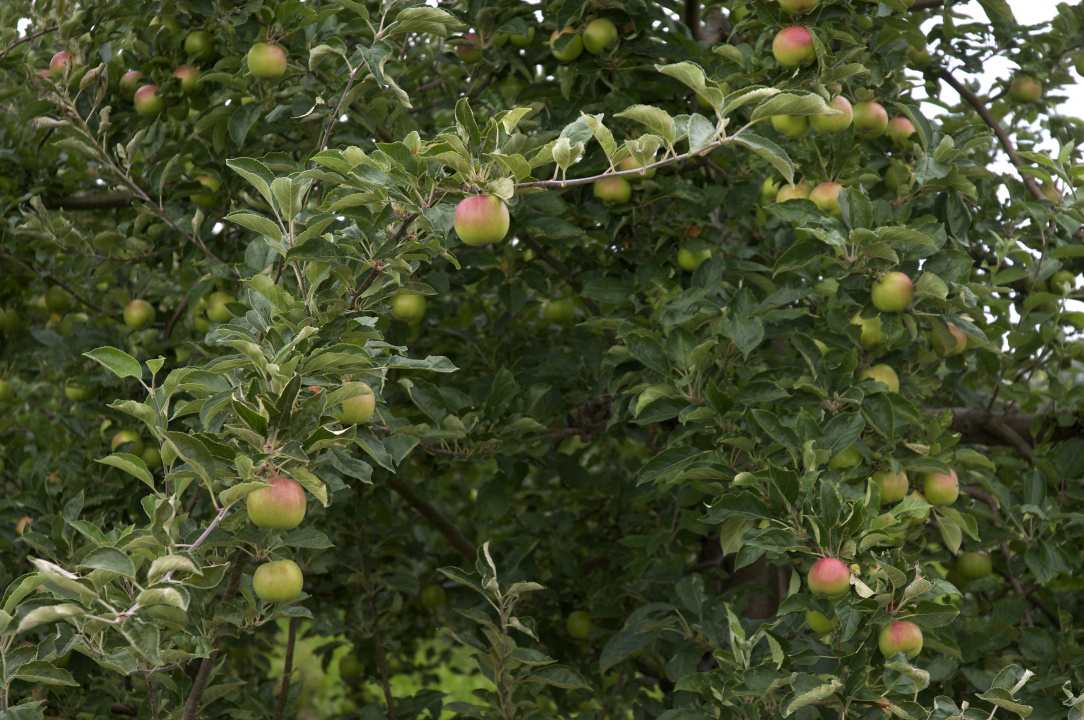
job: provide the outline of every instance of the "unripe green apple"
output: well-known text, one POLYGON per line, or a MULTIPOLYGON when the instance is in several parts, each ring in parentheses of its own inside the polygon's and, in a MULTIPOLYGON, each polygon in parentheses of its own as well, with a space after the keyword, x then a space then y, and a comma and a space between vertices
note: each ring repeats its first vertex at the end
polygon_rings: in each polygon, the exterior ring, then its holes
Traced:
POLYGON ((426 298, 422 295, 415 293, 401 293, 391 298, 391 315, 397 319, 409 322, 421 319, 424 316, 426 308, 426 298))
POLYGON ((430 609, 442 606, 446 603, 447 597, 445 589, 440 584, 432 584, 425 587, 420 594, 420 600, 423 606, 430 609))
POLYGON ((771 117, 771 123, 774 129, 779 133, 791 139, 800 139, 806 136, 810 128, 810 123, 807 116, 775 115, 771 117))
POLYGON ((111 442, 111 450, 116 453, 123 445, 130 444, 130 447, 125 451, 135 455, 139 455, 143 452, 144 444, 142 439, 138 431, 131 429, 123 429, 115 434, 111 442))
POLYGON ((479 62, 482 58, 483 54, 477 33, 469 32, 460 36, 461 43, 456 45, 456 53, 463 62, 472 64, 479 62))
POLYGON ((52 285, 45 294, 45 300, 46 306, 49 310, 60 313, 64 313, 69 309, 71 297, 65 289, 57 285, 52 285))
POLYGON ((343 679, 354 680, 360 678, 364 671, 364 666, 360 660, 354 654, 348 654, 340 659, 339 664, 339 672, 343 679))
POLYGON ((256 527, 280 530, 287 530, 297 527, 304 518, 306 510, 306 499, 304 490, 301 485, 292 479, 277 476, 273 476, 267 479, 271 486, 258 489, 247 496, 246 501, 249 518, 256 527))
POLYGON ((569 298, 548 301, 544 304, 543 309, 544 316, 547 321, 563 325, 570 324, 575 321, 576 311, 574 302, 569 298))
POLYGON ((14 390, 10 382, 6 380, 0 379, 0 403, 9 404, 14 400, 15 395, 14 390))
POLYGON ((803 27, 793 26, 782 29, 774 38, 772 48, 775 59, 783 68, 792 69, 811 64, 816 58, 812 35, 808 29, 803 27))
POLYGON ((582 37, 569 27, 567 27, 562 30, 553 32, 550 39, 550 44, 551 52, 558 61, 567 63, 573 61, 581 55, 583 50, 583 42, 582 37), (557 42, 558 37, 566 34, 571 34, 572 36, 562 49, 558 49, 557 42))
POLYGON ((208 299, 206 311, 207 317, 211 322, 220 324, 228 322, 233 318, 233 314, 228 307, 229 303, 234 302, 234 298, 226 292, 218 291, 211 294, 208 299))
POLYGON ((301 593, 304 579, 302 572, 294 561, 288 559, 267 562, 257 568, 253 576, 253 590, 260 599, 266 602, 287 602, 293 600, 301 593))
POLYGON ((910 119, 902 117, 898 117, 889 121, 885 133, 895 147, 904 148, 908 145, 908 140, 915 132, 916 128, 910 119))
POLYGON ((703 262, 711 256, 710 248, 699 252, 695 252, 686 248, 680 248, 677 257, 678 263, 682 270, 689 272, 693 271, 703 262))
MULTIPOLYGON (((638 170, 644 167, 634 158, 630 156, 618 163, 617 168, 620 171, 638 170)), ((640 175, 629 176, 633 179, 649 179, 655 175, 656 169, 651 168, 638 174, 640 175)))
POLYGON ((76 380, 69 380, 65 385, 65 395, 70 400, 78 402, 89 400, 93 398, 97 392, 96 386, 76 380))
POLYGON ((146 301, 141 299, 134 299, 125 306, 123 313, 124 322, 127 327, 133 330, 142 330, 154 322, 156 313, 152 305, 146 301))
POLYGON ((1014 79, 1010 85, 1009 94, 1011 99, 1019 103, 1031 103, 1039 100, 1042 96, 1042 86, 1035 78, 1028 76, 1022 76, 1014 79))
POLYGON ((128 99, 132 99, 141 79, 144 74, 138 70, 132 70, 123 74, 119 82, 119 87, 124 97, 128 99))
POLYGON ((521 49, 529 47, 533 43, 535 35, 535 28, 530 26, 526 34, 522 34, 514 33, 509 36, 509 42, 513 47, 521 49))
POLYGON ((1059 270, 1052 275, 1048 281, 1048 285, 1050 292, 1064 296, 1069 294, 1075 287, 1075 282, 1076 276, 1068 270, 1059 270))
POLYGON ((850 590, 850 584, 851 570, 846 564, 835 558, 824 557, 816 561, 810 569, 807 579, 807 584, 811 592, 816 596, 838 601, 847 595, 850 590))
POLYGON ((172 76, 180 80, 181 88, 184 94, 190 95, 199 91, 202 86, 199 69, 191 65, 184 65, 175 69, 172 76))
POLYGON ((886 273, 874 281, 871 291, 871 298, 875 307, 882 312, 900 312, 904 310, 910 305, 913 298, 914 290, 913 283, 906 274, 897 271, 886 273))
POLYGON ((831 108, 840 111, 842 115, 815 115, 809 116, 809 121, 813 129, 820 134, 831 134, 843 131, 852 124, 853 110, 851 103, 842 96, 837 96, 827 105, 831 108))
POLYGON ((805 619, 807 624, 817 635, 822 636, 831 632, 838 626, 838 619, 835 617, 829 618, 817 611, 810 610, 805 612, 805 619))
POLYGON ((363 394, 344 400, 342 404, 342 410, 339 420, 346 425, 362 424, 369 421, 375 412, 376 398, 370 386, 366 383, 359 382, 349 384, 362 388, 363 394))
POLYGON ((843 469, 858 466, 862 461, 862 457, 860 449, 855 445, 851 445, 833 456, 829 462, 829 467, 833 469, 843 469))
POLYGON ((923 646, 923 636, 920 628, 915 624, 909 621, 894 621, 879 632, 878 643, 881 653, 887 658, 902 652, 908 660, 917 656, 923 646))
POLYGON ((492 42, 493 46, 497 48, 501 48, 508 44, 509 40, 509 33, 498 33, 493 36, 493 40, 492 42))
POLYGON ((906 497, 909 487, 908 478, 904 472, 894 473, 890 471, 876 471, 871 476, 871 482, 876 483, 880 490, 880 504, 896 503, 906 497))
POLYGON ((821 183, 814 187, 810 193, 809 199, 823 211, 835 218, 842 219, 842 211, 838 199, 839 193, 843 190, 842 186, 837 183, 828 181, 821 183))
POLYGON ((152 445, 150 445, 145 447, 140 456, 146 466, 152 471, 157 467, 160 466, 162 461, 160 452, 158 448, 152 445))
POLYGON ((75 62, 71 55, 65 51, 60 51, 51 58, 49 65, 48 75, 55 79, 59 79, 63 77, 67 66, 71 64, 74 68, 75 62))
POLYGON ((792 199, 808 199, 812 190, 809 185, 803 182, 798 182, 800 183, 783 185, 779 190, 776 196, 776 202, 782 203, 792 199))
POLYGON ((763 181, 761 189, 760 198, 761 202, 766 203, 775 202, 781 187, 779 183, 769 176, 763 181))
POLYGON ((819 4, 820 0, 779 0, 779 4, 784 11, 794 15, 803 14, 807 14, 813 11, 819 4))
POLYGON ((911 183, 911 166, 896 162, 893 162, 889 168, 885 175, 885 184, 888 189, 894 192, 898 192, 902 186, 906 192, 911 183))
POLYGON ((882 321, 879 315, 869 318, 862 318, 858 312, 851 318, 851 324, 860 325, 860 342, 862 346, 868 349, 879 345, 887 340, 887 336, 882 329, 882 321))
POLYGON ((911 46, 906 52, 909 64, 914 68, 920 70, 924 70, 930 67, 931 63, 931 58, 928 49, 924 48, 918 48, 911 46))
POLYGON ((883 364, 878 364, 864 370, 860 376, 860 380, 871 379, 885 384, 890 392, 898 393, 899 389, 899 382, 898 377, 894 369, 887 365, 883 364))
POLYGON ((603 18, 598 18, 587 23, 583 30, 583 47, 591 54, 598 55, 607 47, 616 42, 618 35, 616 27, 610 20, 603 18))
POLYGON ((577 610, 570 613, 566 621, 566 628, 569 635, 574 638, 579 640, 583 640, 587 639, 592 628, 593 624, 587 611, 581 610, 577 610))
POLYGON ((509 211, 502 199, 492 195, 473 195, 465 198, 458 203, 454 212, 453 224, 460 239, 467 245, 478 246, 493 243, 503 239, 507 234, 510 223, 509 211))
POLYGON ((250 49, 247 55, 247 66, 253 76, 261 78, 277 78, 285 72, 287 65, 286 55, 283 49, 274 43, 256 43, 250 49))
POLYGON ((12 307, 5 312, 3 332, 10 335, 15 333, 21 328, 22 320, 20 313, 12 307))
POLYGON ((218 199, 216 195, 221 186, 220 180, 212 175, 205 174, 196 177, 195 180, 205 187, 207 192, 199 192, 193 193, 190 197, 193 202, 202 207, 209 209, 216 207, 218 203, 218 199))
POLYGON ((184 41, 184 49, 187 55, 196 57, 199 60, 206 62, 214 59, 216 55, 216 41, 210 34, 202 30, 198 30, 192 32, 187 35, 184 41))
POLYGON ((158 93, 159 88, 155 85, 146 85, 141 87, 135 92, 133 100, 137 113, 144 117, 154 117, 160 114, 165 107, 165 101, 158 93))
POLYGON ((888 116, 883 106, 876 102, 866 102, 853 106, 853 123, 856 136, 865 139, 870 139, 878 137, 885 132, 888 124, 888 116))
POLYGON ((609 203, 625 203, 631 198, 632 188, 628 180, 623 177, 617 176, 608 176, 595 181, 593 188, 593 193, 595 197, 609 203))
POLYGON ((923 485, 923 495, 930 504, 936 506, 945 506, 954 503, 959 495, 959 484, 957 474, 951 470, 949 474, 937 473, 928 473, 924 476, 923 485))
POLYGON ((961 575, 970 580, 975 580, 984 578, 988 576, 992 573, 992 563, 989 554, 983 551, 969 551, 960 555, 957 560, 957 567, 961 575))

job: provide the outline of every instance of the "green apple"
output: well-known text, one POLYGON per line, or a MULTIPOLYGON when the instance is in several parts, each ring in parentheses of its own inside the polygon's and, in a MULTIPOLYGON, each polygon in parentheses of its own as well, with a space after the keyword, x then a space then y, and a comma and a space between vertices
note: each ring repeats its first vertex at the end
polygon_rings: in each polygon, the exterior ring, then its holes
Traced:
POLYGON ((64 313, 69 309, 71 297, 69 293, 63 288, 57 285, 52 285, 45 294, 45 303, 47 308, 52 311, 59 313, 64 313))
POLYGON ((192 193, 190 197, 192 201, 201 207, 208 209, 212 209, 217 206, 218 200, 217 193, 222 185, 219 179, 212 175, 206 174, 196 176, 195 180, 205 187, 205 191, 192 193))
POLYGON ((684 248, 679 248, 677 259, 681 269, 687 272, 692 272, 702 263, 706 260, 711 257, 711 250, 707 249, 697 252, 684 248))
POLYGON ((162 461, 160 452, 158 448, 152 445, 148 445, 144 449, 140 456, 144 463, 152 472, 161 465, 162 461))
POLYGON ((967 337, 965 333, 950 322, 946 322, 945 326, 949 333, 952 339, 951 344, 947 342, 945 336, 936 331, 930 331, 929 336, 933 350, 938 354, 944 357, 956 355, 964 351, 967 345, 967 337))
POLYGON ((771 117, 771 123, 774 129, 779 133, 791 139, 800 139, 804 137, 808 134, 810 127, 808 116, 775 115, 771 117))
POLYGON ((794 15, 807 14, 813 11, 819 4, 821 0, 779 0, 780 7, 785 11, 794 15))
POLYGON ((926 473, 923 480, 923 495, 930 504, 936 506, 943 506, 950 505, 955 502, 959 495, 959 484, 957 474, 951 470, 949 474, 939 473, 926 473))
POLYGON ((886 127, 885 133, 894 146, 898 148, 906 148, 909 144, 909 138, 915 133, 916 129, 910 118, 898 117, 890 120, 886 127))
POLYGON ((15 396, 13 387, 9 381, 0 379, 0 403, 9 404, 14 400, 15 396))
POLYGON ((856 136, 865 139, 872 139, 878 137, 885 132, 888 124, 888 116, 883 106, 876 102, 865 102, 854 106, 852 113, 852 119, 856 136))
POLYGON ((23 536, 34 520, 29 516, 23 516, 16 522, 16 531, 19 536, 23 536))
POLYGON ((97 394, 97 390, 96 386, 76 380, 69 380, 65 385, 65 395, 70 400, 78 402, 89 400, 93 398, 97 394))
POLYGON ((180 80, 182 92, 187 95, 193 94, 199 91, 202 86, 199 69, 191 65, 184 65, 175 69, 172 76, 180 80))
MULTIPOLYGON (((631 156, 624 159, 617 165, 617 170, 622 171, 639 170, 644 167, 631 156)), ((633 180, 644 179, 649 179, 655 175, 656 169, 651 168, 636 175, 630 176, 633 180)))
POLYGON ((817 611, 811 610, 805 612, 806 623, 817 635, 822 636, 831 632, 838 626, 838 619, 835 617, 829 618, 817 611))
POLYGON ((1063 296, 1068 295, 1075 287, 1075 282, 1076 276, 1071 272, 1067 270, 1059 270, 1052 275, 1048 281, 1048 285, 1050 292, 1063 296))
POLYGON ((812 190, 809 185, 803 182, 795 184, 790 184, 784 185, 778 190, 775 201, 781 203, 793 199, 808 199, 812 190))
POLYGON ((844 130, 852 125, 853 111, 851 103, 842 96, 837 96, 827 105, 831 108, 840 111, 840 115, 809 115, 809 123, 818 134, 834 134, 844 130))
POLYGON ((897 271, 884 274, 874 281, 871 291, 871 298, 875 307, 882 312, 900 312, 904 310, 910 305, 913 298, 914 288, 912 281, 906 274, 897 271))
POLYGON ((529 47, 533 43, 535 36, 535 28, 530 26, 526 34, 511 33, 509 37, 509 42, 513 47, 521 49, 529 47))
POLYGON ((493 195, 473 195, 465 198, 458 203, 454 212, 453 222, 457 235, 466 245, 475 246, 489 244, 502 240, 507 234, 510 224, 509 212, 503 200, 493 195))
POLYGON ((146 301, 141 299, 134 299, 125 306, 123 313, 124 322, 127 327, 133 330, 142 330, 154 322, 156 314, 152 305, 146 301))
POLYGON ((408 322, 410 322, 421 319, 424 315, 426 310, 426 300, 425 296, 415 293, 404 292, 394 296, 390 299, 391 305, 391 313, 394 318, 408 322))
POLYGON ((119 82, 119 87, 123 95, 127 99, 132 99, 137 88, 144 74, 138 70, 132 70, 123 74, 119 82))
POLYGON ((898 653, 903 653, 907 659, 912 659, 917 656, 923 646, 923 636, 920 628, 911 621, 895 621, 881 629, 878 638, 878 647, 886 659, 898 653))
POLYGON ((477 34, 473 32, 469 32, 460 36, 461 43, 456 45, 456 51, 460 59, 466 63, 472 64, 480 61, 483 56, 482 48, 477 34))
POLYGON ((769 176, 763 181, 760 194, 760 199, 762 203, 770 203, 776 201, 781 185, 769 176))
POLYGON ((216 41, 208 32, 201 30, 191 32, 187 35, 184 41, 184 50, 187 55, 193 56, 199 60, 206 62, 213 60, 216 55, 216 41))
POLYGON ((890 471, 876 471, 871 476, 871 482, 875 483, 880 489, 880 504, 893 503, 900 501, 906 496, 910 486, 905 472, 894 473, 890 471))
POLYGON ((48 75, 55 79, 59 79, 63 77, 68 66, 75 66, 74 58, 67 51, 60 51, 51 58, 49 65, 48 75))
POLYGON ((546 302, 543 307, 544 316, 547 321, 563 325, 571 324, 575 321, 576 315, 576 310, 575 303, 569 298, 563 298, 546 302))
POLYGON ((165 107, 165 101, 158 93, 159 88, 155 85, 144 85, 135 92, 133 100, 137 113, 144 117, 154 117, 160 114, 165 107))
POLYGON ((440 584, 430 584, 423 589, 420 594, 420 600, 422 605, 427 608, 432 609, 439 607, 445 604, 447 600, 447 595, 445 590, 440 584))
POLYGON ((138 456, 143 452, 144 444, 139 432, 133 429, 122 429, 113 436, 111 443, 111 451, 116 452, 120 449, 125 452, 138 456), (122 449, 127 445, 127 449, 122 449))
POLYGON ((906 54, 910 65, 914 68, 920 70, 924 70, 930 67, 931 63, 931 58, 928 49, 924 48, 917 48, 912 46, 907 49, 906 54))
POLYGON ((864 370, 860 376, 860 380, 870 379, 885 384, 890 392, 898 393, 899 389, 899 382, 898 377, 894 369, 887 365, 883 364, 878 364, 864 370))
POLYGON ((831 181, 820 183, 810 191, 809 199, 819 208, 826 213, 838 219, 842 219, 842 210, 838 200, 839 193, 843 190, 842 186, 837 183, 831 181))
POLYGON ((250 49, 246 58, 247 67, 254 77, 269 79, 280 77, 286 71, 287 61, 285 51, 279 46, 273 43, 256 43, 250 49))
POLYGON ((1019 103, 1031 103, 1039 100, 1042 96, 1042 86, 1035 78, 1028 76, 1022 76, 1014 79, 1010 85, 1009 94, 1011 99, 1019 103))
POLYGON ((288 559, 284 560, 266 562, 258 567, 253 576, 253 591, 262 601, 274 603, 291 601, 301 594, 304 579, 302 572, 294 561, 288 559))
POLYGON ((591 54, 598 55, 606 48, 616 42, 618 35, 616 26, 610 20, 603 18, 598 18, 587 23, 583 30, 583 47, 591 54))
POLYGON ((297 527, 304 518, 306 510, 306 499, 304 490, 301 485, 292 479, 275 475, 267 479, 271 486, 257 489, 246 497, 248 515, 253 524, 261 528, 281 530, 288 530, 297 527))
POLYGON ((879 315, 869 318, 862 318, 858 312, 851 318, 851 323, 860 326, 860 342, 862 346, 868 349, 879 345, 887 340, 887 336, 882 329, 882 321, 879 315))
POLYGON ((583 610, 577 610, 570 613, 566 620, 566 628, 569 635, 574 638, 580 640, 584 640, 588 638, 593 625, 588 612, 583 610))
POLYGON ((363 424, 369 421, 375 412, 376 398, 370 386, 364 382, 349 383, 349 385, 359 387, 363 392, 359 395, 347 399, 342 402, 342 411, 339 419, 345 425, 363 424))
POLYGON ((773 54, 778 64, 787 69, 793 69, 811 64, 816 58, 812 35, 808 29, 804 27, 793 26, 781 29, 774 38, 772 46, 773 54))
POLYGON ((593 188, 593 193, 595 197, 608 203, 626 203, 631 197, 632 190, 631 185, 626 178, 618 176, 608 176, 595 181, 593 188))
POLYGON ((208 298, 206 312, 208 318, 211 322, 220 324, 229 322, 234 316, 228 305, 236 300, 229 293, 218 291, 211 294, 208 298))
POLYGON ((960 555, 957 560, 957 567, 961 575, 970 580, 975 580, 984 578, 988 576, 992 573, 992 563, 989 554, 983 551, 969 551, 960 555))
POLYGON ((550 43, 551 52, 558 61, 566 63, 574 60, 582 54, 583 48, 583 42, 582 37, 569 27, 567 27, 560 31, 554 31, 551 36, 550 43), (573 36, 560 48, 557 41, 560 35, 570 34, 573 36))
POLYGON ((855 445, 851 445, 833 456, 829 462, 829 467, 835 469, 841 469, 858 466, 862 461, 862 457, 860 449, 855 445))
POLYGON ((851 570, 846 564, 835 558, 825 557, 817 560, 810 569, 807 578, 807 584, 811 592, 816 596, 837 601, 846 596, 850 591, 851 570))

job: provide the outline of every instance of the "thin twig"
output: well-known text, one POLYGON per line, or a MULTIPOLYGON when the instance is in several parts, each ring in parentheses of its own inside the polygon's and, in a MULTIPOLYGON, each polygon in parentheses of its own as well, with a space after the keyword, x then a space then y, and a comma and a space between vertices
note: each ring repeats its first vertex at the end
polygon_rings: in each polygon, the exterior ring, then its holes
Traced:
POLYGON ((431 526, 443 535, 456 550, 472 563, 476 560, 476 548, 443 513, 431 504, 417 497, 409 483, 398 477, 392 477, 388 478, 387 485, 398 494, 412 507, 428 521, 431 526))
POLYGON ((298 621, 298 617, 292 617, 289 622, 288 636, 288 640, 285 652, 285 656, 281 687, 275 712, 274 720, 282 720, 287 704, 291 681, 293 657, 296 639, 298 621))
POLYGON ((20 45, 34 40, 44 35, 59 29, 59 25, 48 27, 35 33, 31 34, 26 37, 12 43, 0 53, 0 58, 5 57, 11 50, 20 45))
POLYGON ((363 554, 362 561, 363 579, 370 609, 372 635, 376 648, 376 657, 381 676, 381 684, 388 710, 389 720, 397 720, 397 712, 389 680, 389 675, 385 655, 386 651, 382 639, 380 627, 379 609, 376 602, 377 591, 370 579, 369 560, 367 554, 363 554))

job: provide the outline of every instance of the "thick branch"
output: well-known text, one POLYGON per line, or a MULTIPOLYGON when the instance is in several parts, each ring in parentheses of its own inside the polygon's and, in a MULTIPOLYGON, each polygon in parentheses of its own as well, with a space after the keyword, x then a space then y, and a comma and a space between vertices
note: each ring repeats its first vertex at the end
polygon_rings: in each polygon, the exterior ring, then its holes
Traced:
POLYGON ((908 9, 911 11, 930 9, 943 6, 945 4, 945 0, 916 0, 908 9))
MULTIPOLYGON (((938 74, 945 82, 958 92, 961 97, 973 107, 980 117, 994 132, 1013 165, 1021 171, 1026 165, 1017 154, 1010 138, 986 106, 982 99, 963 85, 946 69, 942 69, 938 74)), ((1021 172, 1020 176, 1025 186, 1038 201, 1047 199, 1033 178, 1021 172)))
POLYGON ((701 18, 701 5, 699 0, 685 0, 684 6, 683 21, 694 40, 700 40, 701 18))
POLYGON ((417 497, 409 483, 398 477, 390 477, 388 481, 388 486, 401 496, 405 501, 428 521, 430 525, 444 536, 456 550, 462 554, 472 564, 476 558, 476 548, 443 513, 431 504, 417 497))
POLYGON ((935 415, 949 411, 953 413, 952 431, 960 433, 965 444, 994 446, 1011 445, 1025 457, 1030 457, 1034 443, 1048 438, 1052 441, 1059 442, 1074 438, 1084 438, 1084 422, 1075 417, 1072 425, 1060 426, 1053 415, 1042 415, 1035 413, 1013 413, 1004 415, 973 408, 928 408, 924 412, 935 415), (1039 417, 1043 419, 1036 433, 1032 433, 1031 424, 1039 417))
POLYGON ((94 193, 90 194, 72 195, 57 197, 43 196, 43 203, 47 208, 72 211, 110 209, 130 206, 136 198, 132 195, 127 193, 94 193))

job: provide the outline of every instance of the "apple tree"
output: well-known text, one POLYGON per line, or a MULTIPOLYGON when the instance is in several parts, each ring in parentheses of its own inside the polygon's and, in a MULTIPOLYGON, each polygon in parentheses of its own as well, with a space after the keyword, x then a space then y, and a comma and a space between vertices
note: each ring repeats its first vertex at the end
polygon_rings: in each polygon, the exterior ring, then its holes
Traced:
POLYGON ((11 0, 0 5, 0 207, 0 551, 0 720, 55 718, 628 718, 1081 718, 1084 707, 1081 580, 1084 447, 1082 242, 1080 120, 1057 113, 1063 90, 1084 74, 1084 8, 1061 5, 1054 20, 1030 27, 1001 0, 980 0, 981 21, 954 0, 732 0, 722 1, 112 0, 106 3, 11 0), (988 89, 977 77, 1006 60, 1017 69, 988 89))

